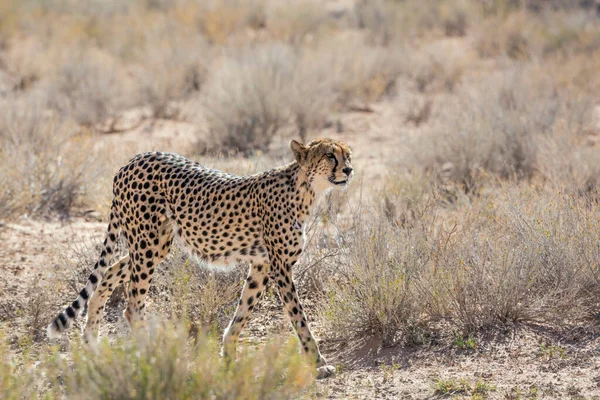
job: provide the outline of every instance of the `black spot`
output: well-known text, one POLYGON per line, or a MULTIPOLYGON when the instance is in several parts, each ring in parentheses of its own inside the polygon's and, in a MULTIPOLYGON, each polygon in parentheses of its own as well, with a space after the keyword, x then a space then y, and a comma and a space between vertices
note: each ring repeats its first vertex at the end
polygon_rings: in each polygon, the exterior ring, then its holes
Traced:
POLYGON ((83 288, 79 294, 84 300, 87 300, 89 297, 87 292, 85 288, 84 289, 83 288))
POLYGON ((93 273, 91 276, 90 274, 89 280, 92 284, 96 284, 98 280, 98 279, 93 273))
POLYGON ((249 288, 251 289, 255 289, 259 286, 258 285, 255 281, 251 281, 249 284, 249 288))

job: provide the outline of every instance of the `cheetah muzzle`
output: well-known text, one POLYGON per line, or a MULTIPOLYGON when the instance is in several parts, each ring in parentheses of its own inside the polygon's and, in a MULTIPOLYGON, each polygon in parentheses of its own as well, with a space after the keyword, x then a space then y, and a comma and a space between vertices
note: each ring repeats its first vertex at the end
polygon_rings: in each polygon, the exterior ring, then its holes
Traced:
POLYGON ((175 154, 156 152, 139 154, 119 170, 113 181, 113 198, 104 247, 85 286, 74 301, 48 326, 48 337, 58 336, 66 329, 88 304, 88 311, 84 334, 87 340, 95 340, 106 302, 113 291, 123 283, 128 283, 128 303, 123 315, 134 329, 144 320, 146 298, 156 266, 167 257, 175 236, 179 238, 194 255, 212 264, 230 265, 245 262, 250 262, 249 272, 234 316, 225 331, 223 339, 223 356, 234 358, 238 336, 270 281, 275 287, 300 341, 302 352, 316 362, 319 378, 331 375, 335 369, 326 363, 310 330, 292 278, 292 268, 302 253, 305 241, 304 232, 306 222, 322 194, 334 187, 346 186, 353 175, 350 149, 344 143, 329 139, 319 139, 305 145, 292 140, 290 145, 295 161, 274 169, 248 176, 237 176, 208 168, 175 154), (128 255, 111 263, 119 233, 128 244, 128 255))

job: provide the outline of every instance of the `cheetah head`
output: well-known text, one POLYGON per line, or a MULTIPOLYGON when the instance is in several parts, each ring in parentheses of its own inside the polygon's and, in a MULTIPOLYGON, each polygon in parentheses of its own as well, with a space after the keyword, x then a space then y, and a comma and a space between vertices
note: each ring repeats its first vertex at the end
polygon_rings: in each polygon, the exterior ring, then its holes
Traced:
POLYGON ((353 169, 351 165, 351 150, 347 145, 339 141, 328 139, 317 139, 304 145, 294 140, 290 141, 290 147, 296 160, 301 168, 305 170, 307 174, 311 179, 313 186, 324 188, 346 186, 353 175, 353 169))

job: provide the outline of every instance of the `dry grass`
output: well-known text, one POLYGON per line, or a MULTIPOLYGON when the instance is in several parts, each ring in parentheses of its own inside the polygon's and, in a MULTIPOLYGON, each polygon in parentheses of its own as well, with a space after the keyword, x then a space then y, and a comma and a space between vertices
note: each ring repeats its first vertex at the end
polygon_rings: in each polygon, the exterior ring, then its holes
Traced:
POLYGON ((292 79, 295 56, 290 48, 282 45, 270 45, 227 56, 212 69, 214 72, 203 93, 208 118, 214 139, 219 148, 226 148, 243 152, 257 149, 267 150, 272 139, 289 117, 289 110, 286 105, 287 90, 292 79))
MULTIPOLYGON (((465 335, 531 321, 558 323, 591 315, 598 305, 598 250, 595 244, 599 238, 598 211, 589 207, 586 200, 567 195, 533 191, 524 187, 503 190, 467 205, 458 207, 448 215, 445 204, 436 202, 434 194, 425 192, 408 206, 410 211, 408 221, 406 211, 394 207, 370 209, 376 215, 363 214, 368 223, 359 217, 347 230, 343 230, 344 251, 340 251, 324 289, 329 298, 323 314, 332 331, 343 338, 373 335, 381 338, 383 344, 395 343, 398 339, 411 340, 410 332, 434 329, 439 319, 453 325, 465 335)), ((390 192, 390 204, 401 204, 400 199, 390 192)))
POLYGON ((453 181, 460 183, 466 192, 477 191, 481 176, 490 173, 505 178, 530 179, 536 171, 539 142, 550 133, 563 117, 568 119, 569 115, 563 114, 562 99, 558 97, 551 82, 542 79, 537 81, 531 79, 531 72, 519 70, 512 70, 477 84, 463 85, 455 98, 449 99, 449 104, 445 105, 429 136, 425 137, 420 152, 423 159, 418 161, 439 170, 445 169, 453 181))
POLYGON ((419 273, 425 269, 429 255, 424 253, 421 247, 423 238, 410 231, 397 229, 381 213, 377 215, 365 215, 356 219, 353 223, 353 227, 344 238, 344 248, 337 260, 336 276, 326 288, 328 299, 325 306, 324 315, 333 332, 342 338, 350 336, 378 336, 384 345, 393 345, 400 333, 409 331, 417 326, 421 311, 416 295, 414 283, 419 273))
POLYGON ((210 329, 217 333, 221 333, 227 324, 235 309, 247 271, 240 267, 228 272, 210 270, 191 259, 180 248, 175 248, 165 262, 161 264, 157 271, 155 281, 149 293, 150 298, 160 313, 172 319, 183 320, 190 324, 190 328, 194 331, 210 329))
POLYGON ((93 176, 88 153, 91 148, 90 136, 83 131, 53 115, 48 116, 43 110, 44 103, 38 98, 31 96, 18 97, 2 101, 3 114, 0 118, 0 157, 3 161, 0 167, 0 217, 4 218, 25 213, 32 214, 57 213, 61 215, 68 215, 74 207, 78 205, 90 184, 89 179, 93 176))
POLYGON ((188 340, 188 335, 181 329, 168 325, 152 327, 151 332, 138 335, 115 346, 103 341, 96 350, 75 344, 69 359, 61 358, 56 349, 46 348, 41 356, 42 362, 34 362, 35 357, 24 356, 20 361, 12 358, 2 339, 0 343, 0 357, 3 361, 0 371, 0 385, 4 398, 13 399, 28 397, 37 392, 50 399, 59 398, 77 399, 82 397, 101 398, 130 398, 135 399, 158 398, 182 399, 192 397, 202 399, 224 398, 279 399, 298 398, 314 381, 313 367, 304 363, 297 351, 296 343, 271 342, 256 349, 245 351, 242 358, 236 363, 227 364, 218 354, 218 341, 215 337, 201 333, 195 338, 199 346, 188 340))

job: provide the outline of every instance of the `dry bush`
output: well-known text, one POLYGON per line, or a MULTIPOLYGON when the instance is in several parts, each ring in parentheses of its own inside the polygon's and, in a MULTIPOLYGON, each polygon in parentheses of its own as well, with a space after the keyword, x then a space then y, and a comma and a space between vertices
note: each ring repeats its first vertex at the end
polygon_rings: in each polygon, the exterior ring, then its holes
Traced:
POLYGON ((271 141, 289 117, 289 109, 286 102, 289 91, 289 85, 292 80, 295 56, 291 49, 282 45, 269 45, 230 54, 210 69, 213 71, 203 91, 203 96, 214 142, 220 147, 245 152, 258 149, 267 150, 271 141))
POLYGON ((264 2, 260 0, 233 0, 219 1, 212 0, 203 3, 199 13, 199 25, 202 32, 209 42, 219 45, 227 44, 232 36, 239 32, 244 32, 245 29, 250 28, 258 29, 264 26, 266 17, 265 16, 264 2))
POLYGON ((444 316, 465 333, 527 321, 557 321, 584 316, 590 304, 596 304, 598 292, 595 281, 589 278, 598 271, 597 248, 594 244, 597 234, 588 235, 589 229, 594 230, 597 223, 593 214, 583 203, 564 196, 557 200, 553 197, 536 195, 525 190, 520 193, 513 193, 494 204, 480 206, 491 207, 498 223, 487 223, 476 215, 469 229, 459 229, 448 235, 447 245, 433 269, 421 281, 423 298, 433 316, 444 316))
POLYGON ((346 107, 354 100, 365 101, 369 102, 379 100, 385 96, 393 93, 396 80, 404 70, 406 64, 402 54, 406 49, 400 46, 390 51, 390 48, 366 45, 360 37, 339 37, 323 42, 317 49, 319 55, 314 57, 320 65, 328 66, 327 73, 333 87, 337 103, 342 107, 346 107))
POLYGON ((472 56, 468 53, 464 54, 464 49, 455 46, 454 43, 435 43, 418 48, 408 48, 404 51, 407 53, 406 60, 403 72, 414 82, 414 89, 419 92, 433 92, 446 91, 453 92, 460 83, 467 66, 473 61, 472 56))
POLYGON ((33 360, 29 359, 23 362, 10 351, 4 332, 0 329, 0 392, 5 400, 17 400, 25 398, 35 398, 37 393, 36 378, 32 372, 33 360))
POLYGON ((266 14, 266 26, 270 33, 272 39, 286 42, 293 46, 299 47, 311 41, 323 31, 328 34, 329 21, 326 9, 320 2, 312 0, 304 0, 286 4, 275 1, 265 10, 266 14))
POLYGON ((310 133, 323 127, 338 98, 335 86, 335 82, 331 74, 331 65, 323 61, 327 59, 321 51, 306 50, 302 55, 295 68, 293 79, 290 83, 290 92, 288 97, 289 109, 297 130, 296 134, 304 143, 308 141, 310 133))
POLYGON ((21 98, 11 98, 4 101, 1 107, 3 111, 0 121, 0 158, 2 162, 0 166, 0 217, 4 218, 24 213, 39 214, 49 212, 67 215, 76 205, 80 204, 88 186, 93 184, 91 177, 100 169, 90 170, 93 161, 90 157, 91 150, 89 136, 57 118, 43 114, 43 104, 32 95, 21 98))
POLYGON ((328 299, 324 312, 325 318, 333 334, 343 339, 359 336, 372 335, 380 338, 383 345, 391 345, 398 339, 399 333, 407 333, 418 325, 422 310, 416 295, 414 283, 429 261, 430 253, 425 232, 399 229, 380 213, 376 215, 357 216, 351 229, 344 233, 344 250, 340 251, 339 266, 336 270, 336 275, 326 287, 328 299))
POLYGON ((46 328, 48 324, 55 316, 56 310, 56 305, 60 303, 58 293, 51 287, 47 285, 43 286, 36 282, 33 286, 28 289, 25 295, 25 299, 22 303, 22 314, 25 318, 25 327, 28 334, 35 342, 46 340, 46 328))
POLYGON ((153 24, 153 28, 145 31, 143 42, 134 49, 132 57, 135 62, 137 85, 136 89, 140 95, 136 103, 142 105, 150 105, 156 118, 173 117, 169 113, 169 103, 174 100, 186 99, 195 93, 199 92, 206 79, 207 69, 207 60, 210 56, 209 49, 203 38, 196 32, 179 28, 172 19, 153 24))
POLYGON ((522 9, 516 12, 501 13, 485 19, 479 28, 475 38, 475 47, 482 57, 488 57, 507 56, 512 59, 523 60, 554 56, 572 56, 576 54, 588 54, 598 51, 600 44, 599 34, 600 30, 600 22, 591 14, 582 10, 558 11, 547 10, 542 13, 535 13, 522 9))
POLYGON ((67 52, 69 55, 58 69, 58 75, 50 88, 50 106, 63 116, 69 116, 82 125, 91 126, 104 121, 108 116, 113 114, 127 104, 125 93, 123 93, 121 84, 125 77, 119 75, 123 72, 121 65, 109 55, 92 49, 75 48, 67 52))
POLYGON ((392 343, 404 335, 404 340, 410 340, 415 329, 421 332, 439 328, 438 320, 442 320, 466 334, 493 329, 504 329, 517 323, 540 321, 562 324, 566 321, 581 320, 597 310, 600 292, 598 282, 600 269, 598 243, 600 231, 598 211, 583 198, 532 189, 529 185, 488 187, 484 198, 454 204, 450 210, 426 180, 399 180, 395 178, 387 184, 381 205, 363 207, 349 227, 338 226, 338 242, 340 248, 334 256, 334 268, 330 260, 317 268, 327 268, 329 277, 321 283, 329 299, 324 308, 324 317, 335 336, 345 339, 367 335, 382 338, 384 344, 392 343))
POLYGON ((533 80, 531 74, 516 70, 487 80, 476 85, 463 85, 457 95, 447 106, 442 107, 443 111, 430 134, 425 136, 420 154, 430 158, 426 165, 434 165, 436 170, 449 163, 450 177, 453 181, 460 183, 466 192, 477 190, 479 176, 483 173, 490 173, 503 177, 531 178, 535 170, 538 149, 537 142, 539 136, 547 134, 553 127, 561 110, 560 100, 554 91, 551 83, 541 79, 533 80), (425 155, 429 151, 429 156, 425 155))
POLYGON ((415 37, 458 36, 464 36, 472 23, 479 15, 478 3, 467 0, 427 0, 419 2, 382 0, 370 1, 357 1, 354 10, 356 24, 359 29, 365 29, 370 35, 371 40, 378 45, 386 45, 409 40, 415 37))
POLYGON ((32 87, 47 71, 44 64, 43 47, 43 43, 37 38, 28 38, 24 40, 22 39, 17 43, 14 39, 12 42, 8 41, 6 45, 8 47, 5 52, 0 52, 0 69, 4 70, 10 83, 8 89, 14 91, 23 91, 32 87))
POLYGON ((228 363, 219 356, 219 342, 217 338, 201 333, 196 338, 197 346, 189 343, 185 330, 158 326, 151 329, 150 334, 140 334, 134 339, 114 345, 105 340, 96 352, 83 348, 75 348, 72 358, 74 366, 58 358, 53 363, 60 375, 51 372, 52 364, 47 365, 52 378, 58 377, 65 384, 56 386, 56 396, 63 390, 66 398, 96 397, 119 398, 192 398, 204 399, 223 398, 278 399, 295 398, 315 380, 311 367, 303 362, 293 342, 287 345, 272 342, 254 351, 246 351, 236 363, 228 363))
POLYGON ((600 148, 593 142, 589 143, 589 138, 579 132, 580 127, 567 126, 560 124, 552 134, 539 142, 536 166, 540 176, 546 186, 557 191, 583 196, 592 202, 600 200, 600 166, 597 161, 600 156, 600 148))

